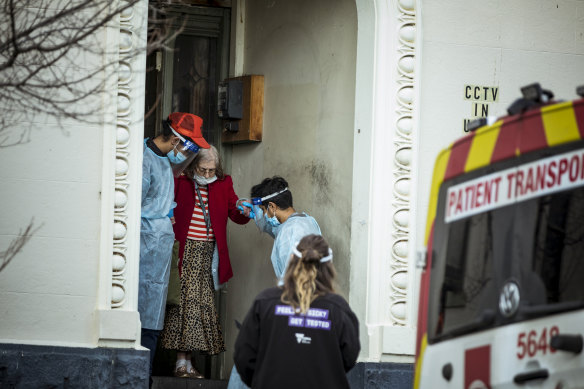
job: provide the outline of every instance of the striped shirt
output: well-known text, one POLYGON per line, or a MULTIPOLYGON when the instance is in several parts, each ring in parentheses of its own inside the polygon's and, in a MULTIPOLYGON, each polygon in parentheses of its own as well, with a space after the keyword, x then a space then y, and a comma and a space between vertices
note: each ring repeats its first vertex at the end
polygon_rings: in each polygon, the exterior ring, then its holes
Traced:
MULTIPOLYGON (((203 212, 201 206, 199 197, 197 194, 195 188, 195 204, 188 231, 187 236, 188 239, 203 241, 214 241, 215 239, 212 227, 211 225, 209 229, 209 235, 207 238, 207 231, 203 212)), ((199 190, 201 195, 207 216, 209 216, 208 198, 208 190, 207 186, 199 186, 199 190)))

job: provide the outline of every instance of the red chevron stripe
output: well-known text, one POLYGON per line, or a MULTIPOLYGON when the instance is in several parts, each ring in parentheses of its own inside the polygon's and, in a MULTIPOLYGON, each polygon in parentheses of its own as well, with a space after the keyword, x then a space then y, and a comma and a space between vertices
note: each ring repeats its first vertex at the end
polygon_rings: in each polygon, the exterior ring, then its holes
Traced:
POLYGON ((524 120, 521 122, 523 127, 521 133, 521 138, 519 141, 519 147, 521 154, 544 148, 548 146, 542 117, 540 108, 536 111, 533 111, 524 116, 524 120))
POLYGON ((578 100, 573 103, 574 112, 576 119, 579 131, 580 137, 584 139, 584 100, 578 100))
POLYGON ((519 129, 519 125, 517 120, 517 116, 513 116, 505 119, 501 127, 491 158, 491 163, 497 162, 511 157, 515 155, 517 141, 516 140, 519 129))
POLYGON ((464 167, 465 167, 469 152, 475 134, 474 132, 455 142, 452 146, 450 157, 448 163, 445 174, 444 181, 461 174, 464 173, 464 167))

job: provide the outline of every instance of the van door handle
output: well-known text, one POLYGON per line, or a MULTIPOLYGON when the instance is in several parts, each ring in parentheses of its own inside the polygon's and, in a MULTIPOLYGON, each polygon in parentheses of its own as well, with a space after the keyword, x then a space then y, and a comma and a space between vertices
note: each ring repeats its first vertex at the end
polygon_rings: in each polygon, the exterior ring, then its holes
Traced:
POLYGON ((574 335, 568 334, 558 334, 551 337, 550 346, 555 349, 574 353, 575 354, 580 354, 583 349, 583 344, 584 344, 582 335, 578 334, 574 335))
POLYGON ((518 384, 521 384, 528 381, 539 379, 546 379, 549 377, 549 373, 547 369, 540 369, 531 371, 528 372, 516 374, 514 378, 514 382, 518 384))

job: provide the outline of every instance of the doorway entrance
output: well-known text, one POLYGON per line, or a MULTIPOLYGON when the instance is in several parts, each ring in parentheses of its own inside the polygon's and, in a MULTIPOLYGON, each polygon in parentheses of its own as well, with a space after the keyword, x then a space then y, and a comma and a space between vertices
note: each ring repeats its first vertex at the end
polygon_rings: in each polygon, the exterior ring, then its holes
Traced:
MULTIPOLYGON (((231 9, 227 7, 211 7, 180 5, 165 5, 160 9, 164 19, 164 35, 174 37, 167 45, 167 49, 154 52, 147 57, 147 72, 146 76, 144 137, 153 137, 160 133, 162 120, 172 112, 190 112, 203 118, 203 136, 211 144, 215 145, 223 155, 220 145, 221 123, 217 115, 217 87, 219 82, 228 77, 230 24, 231 9)), ((214 356, 198 355, 193 352, 193 362, 196 368, 208 378, 221 379, 225 377, 224 367, 224 353, 214 356)), ((153 368, 153 375, 172 375, 177 353, 158 347, 153 368)), ((225 309, 224 296, 216 292, 216 303, 222 328, 224 328, 225 309)))

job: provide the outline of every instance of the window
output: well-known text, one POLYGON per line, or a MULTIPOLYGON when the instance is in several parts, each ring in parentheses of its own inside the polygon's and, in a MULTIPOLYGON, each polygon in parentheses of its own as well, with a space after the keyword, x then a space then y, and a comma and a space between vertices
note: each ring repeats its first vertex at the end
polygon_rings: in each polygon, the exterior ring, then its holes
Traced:
POLYGON ((446 224, 437 216, 434 234, 428 332, 431 342, 476 331, 572 309, 584 306, 584 188, 573 189, 517 203, 446 224), (509 319, 499 312, 499 295, 504 284, 510 280, 516 281, 520 291, 519 311, 509 319))

